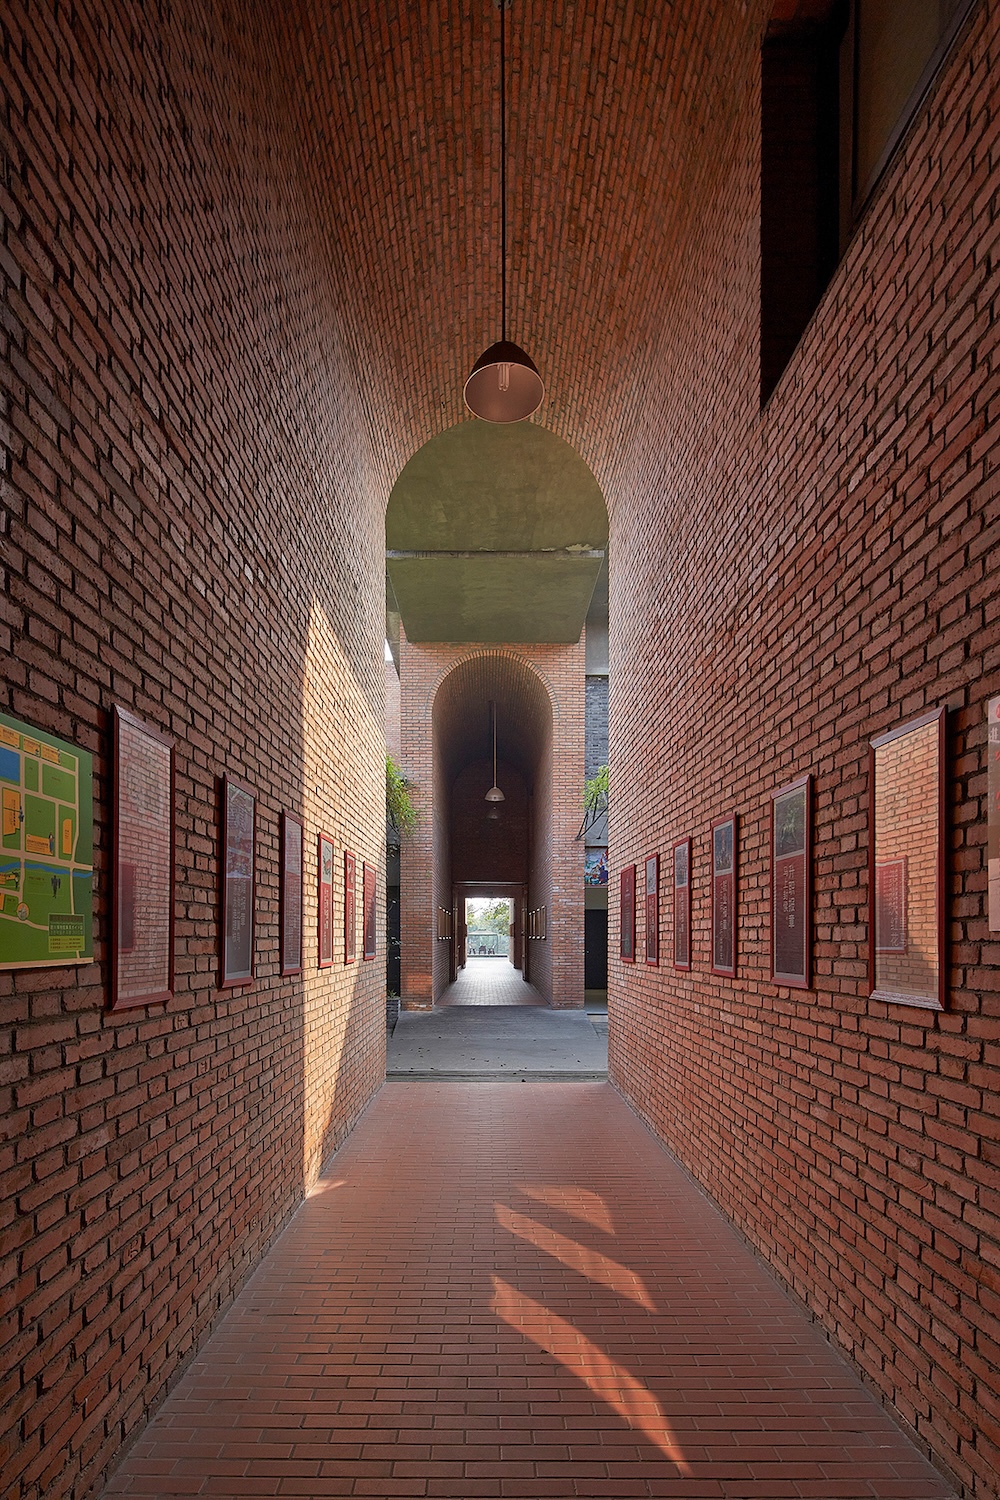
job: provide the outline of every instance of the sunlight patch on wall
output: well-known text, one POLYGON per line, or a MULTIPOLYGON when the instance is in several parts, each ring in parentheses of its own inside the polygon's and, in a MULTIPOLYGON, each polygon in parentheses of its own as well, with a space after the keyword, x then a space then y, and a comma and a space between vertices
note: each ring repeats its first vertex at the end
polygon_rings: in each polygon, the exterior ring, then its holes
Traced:
MULTIPOLYGON (((305 931, 305 971, 303 1028, 304 1111, 303 1128, 303 1171, 307 1186, 315 1181, 329 1146, 329 1131, 342 1068, 363 1066, 371 1046, 361 1045, 365 1024, 351 1013, 364 1001, 376 964, 362 961, 362 870, 365 859, 376 863, 381 890, 384 880, 384 724, 377 720, 350 661, 322 606, 314 604, 311 612, 303 683, 303 810, 306 832, 304 909, 305 931), (328 834, 334 845, 333 964, 325 969, 317 968, 318 895, 317 888, 317 832, 328 834), (344 849, 350 849, 357 859, 356 924, 356 960, 349 965, 344 962, 344 849), (379 844, 370 846, 373 829, 379 844)), ((384 959, 380 900, 378 968, 384 974, 384 959)))

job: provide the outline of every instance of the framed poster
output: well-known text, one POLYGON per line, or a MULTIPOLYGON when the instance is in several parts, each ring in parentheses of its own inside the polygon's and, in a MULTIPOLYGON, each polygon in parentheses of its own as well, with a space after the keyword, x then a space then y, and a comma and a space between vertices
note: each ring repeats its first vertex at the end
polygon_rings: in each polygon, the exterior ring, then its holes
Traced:
POLYGON ((775 982, 807 990, 811 985, 812 910, 812 849, 811 776, 807 775, 771 794, 771 977, 775 982))
POLYGON ((377 945, 377 891, 376 886, 377 870, 366 862, 363 866, 363 933, 364 941, 363 958, 367 960, 375 957, 377 945))
POLYGON ((2 842, 0 846, 0 970, 86 964, 92 961, 93 820, 92 754, 9 716, 0 714, 0 799, 2 803, 2 842))
POLYGON ((113 709, 113 788, 111 1010, 168 1002, 173 992, 174 880, 173 809, 173 741, 117 705, 113 709))
POLYGON ((344 860, 344 962, 349 965, 356 962, 356 857, 350 851, 345 851, 344 860))
POLYGON ((608 883, 607 847, 593 847, 585 849, 584 882, 586 886, 602 886, 608 883))
POLYGON ((283 811, 281 823, 280 955, 282 976, 301 974, 303 966, 303 872, 304 836, 302 820, 290 813, 283 811))
POLYGON ((691 946, 690 942, 691 924, 690 884, 691 868, 691 839, 687 838, 676 843, 672 849, 673 869, 673 967, 679 970, 691 970, 691 946))
POLYGON ((711 824, 712 882, 712 972, 732 977, 736 974, 737 952, 737 816, 733 813, 716 820, 711 824))
POLYGON ((988 931, 1000 933, 1000 695, 989 700, 987 712, 988 726, 988 816, 987 820, 988 898, 988 931))
POLYGON ((249 788, 225 774, 222 779, 221 939, 220 988, 229 988, 251 983, 253 979, 255 916, 255 836, 256 798, 249 788))
POLYGON ((334 870, 335 856, 333 839, 321 831, 318 836, 317 871, 318 886, 317 901, 317 915, 318 929, 317 966, 321 969, 330 967, 334 960, 334 870))
POLYGON ((634 864, 623 868, 620 875, 620 955, 623 962, 630 963, 635 962, 635 896, 636 868, 634 864))
POLYGON ((659 961, 659 855, 654 855, 645 860, 645 962, 649 965, 658 965, 659 961))
POLYGON ((945 866, 945 711, 942 707, 871 741, 870 756, 869 904, 869 974, 871 998, 932 1009, 943 1009, 945 994, 944 870, 945 866))

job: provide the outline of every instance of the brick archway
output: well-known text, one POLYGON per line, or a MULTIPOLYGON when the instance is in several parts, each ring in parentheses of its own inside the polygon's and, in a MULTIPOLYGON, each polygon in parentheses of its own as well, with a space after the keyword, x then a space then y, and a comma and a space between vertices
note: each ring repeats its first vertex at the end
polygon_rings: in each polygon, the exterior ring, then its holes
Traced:
POLYGON ((584 653, 583 644, 476 648, 409 643, 402 637, 403 759, 414 785, 420 815, 415 833, 404 848, 402 867, 402 1004, 411 1009, 430 1008, 454 972, 454 942, 439 937, 438 912, 452 911, 451 932, 458 926, 453 906, 453 886, 459 882, 518 884, 527 890, 521 911, 545 909, 544 937, 531 937, 531 978, 550 1005, 563 1008, 583 1005, 582 956, 583 920, 582 850, 575 838, 583 773, 584 653), (505 796, 498 821, 487 820, 484 796, 493 776, 489 703, 497 704, 497 775, 505 796))

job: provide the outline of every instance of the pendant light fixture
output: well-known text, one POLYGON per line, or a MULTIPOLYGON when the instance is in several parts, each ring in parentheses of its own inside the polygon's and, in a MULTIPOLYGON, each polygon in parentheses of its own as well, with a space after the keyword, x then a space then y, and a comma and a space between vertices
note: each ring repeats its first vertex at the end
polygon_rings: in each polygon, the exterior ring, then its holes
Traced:
POLYGON ((464 395, 467 406, 476 416, 493 423, 511 423, 530 417, 538 408, 544 394, 544 386, 535 364, 523 349, 507 339, 507 194, 505 14, 512 0, 498 0, 500 15, 501 189, 501 339, 485 350, 476 362, 465 384, 464 395))
MULTIPOLYGON (((504 794, 497 784, 496 719, 496 703, 491 701, 490 705, 492 725, 493 757, 493 783, 485 795, 485 801, 490 804, 498 804, 505 801, 504 794)), ((499 809, 491 806, 488 816, 497 815, 499 809)))

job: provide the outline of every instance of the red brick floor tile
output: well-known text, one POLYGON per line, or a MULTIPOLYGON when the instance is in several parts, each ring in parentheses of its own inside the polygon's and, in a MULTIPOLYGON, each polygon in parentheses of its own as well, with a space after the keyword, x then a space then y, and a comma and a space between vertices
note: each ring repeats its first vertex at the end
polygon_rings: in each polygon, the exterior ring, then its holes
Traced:
POLYGON ((523 979, 520 971, 514 968, 507 958, 483 958, 470 955, 455 981, 446 988, 435 1004, 439 1007, 475 1005, 480 1006, 544 1006, 546 1002, 539 992, 523 979))
POLYGON ((171 1500, 194 1495, 250 1500, 257 1496, 395 1496, 407 1500, 612 1500, 633 1496, 665 1500, 952 1500, 952 1491, 608 1086, 600 1083, 500 1083, 389 1083, 110 1483, 105 1496, 171 1500))

